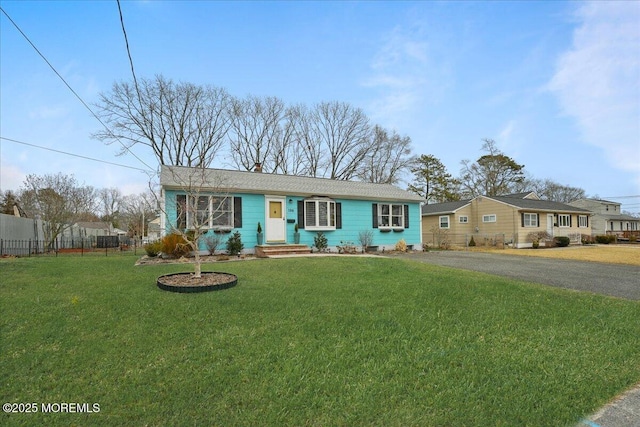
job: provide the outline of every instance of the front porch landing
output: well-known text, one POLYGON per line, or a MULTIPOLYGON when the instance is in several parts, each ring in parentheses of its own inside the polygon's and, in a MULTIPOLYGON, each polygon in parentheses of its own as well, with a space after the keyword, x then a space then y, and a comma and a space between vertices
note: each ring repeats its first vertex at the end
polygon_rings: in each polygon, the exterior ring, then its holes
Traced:
POLYGON ((279 255, 302 254, 307 254, 311 253, 311 249, 309 246, 301 244, 279 244, 275 245, 259 245, 255 246, 255 256, 261 258, 267 258, 272 255, 279 255))

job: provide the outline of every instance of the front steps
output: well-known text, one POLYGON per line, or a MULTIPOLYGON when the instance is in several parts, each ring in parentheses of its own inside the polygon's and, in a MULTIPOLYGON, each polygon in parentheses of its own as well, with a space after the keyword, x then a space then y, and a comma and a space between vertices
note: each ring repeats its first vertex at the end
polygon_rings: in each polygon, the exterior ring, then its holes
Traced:
POLYGON ((279 244, 277 245, 259 245, 255 246, 255 256, 261 258, 268 258, 269 256, 278 255, 305 254, 311 254, 311 249, 309 246, 301 244, 279 244))

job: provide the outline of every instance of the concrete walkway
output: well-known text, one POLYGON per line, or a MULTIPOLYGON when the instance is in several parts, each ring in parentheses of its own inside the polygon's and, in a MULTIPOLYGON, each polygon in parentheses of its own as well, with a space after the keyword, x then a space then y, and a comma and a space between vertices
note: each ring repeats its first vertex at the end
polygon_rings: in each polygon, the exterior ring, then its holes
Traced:
POLYGON ((640 383, 636 387, 622 394, 593 415, 581 421, 577 427, 640 427, 640 383))

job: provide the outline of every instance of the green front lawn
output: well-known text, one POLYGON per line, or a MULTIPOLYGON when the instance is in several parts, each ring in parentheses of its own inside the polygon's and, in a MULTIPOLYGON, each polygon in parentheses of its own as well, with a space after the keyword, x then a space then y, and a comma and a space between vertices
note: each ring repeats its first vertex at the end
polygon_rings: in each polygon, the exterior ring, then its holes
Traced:
POLYGON ((0 261, 0 394, 2 402, 99 403, 99 413, 79 414, 0 414, 1 425, 221 425, 242 425, 525 426, 571 426, 619 392, 640 381, 640 303, 538 286, 481 274, 425 265, 400 259, 336 257, 255 260, 204 265, 204 269, 237 273, 240 283, 229 290, 199 294, 177 294, 161 291, 154 285, 157 275, 191 269, 189 265, 134 266, 135 256, 30 258, 0 261))

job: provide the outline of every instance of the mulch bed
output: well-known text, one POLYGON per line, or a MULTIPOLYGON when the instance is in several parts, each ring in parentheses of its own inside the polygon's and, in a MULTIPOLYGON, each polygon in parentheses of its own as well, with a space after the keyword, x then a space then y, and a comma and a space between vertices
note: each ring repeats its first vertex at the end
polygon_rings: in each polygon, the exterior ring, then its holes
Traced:
POLYGON ((186 274, 179 274, 162 276, 159 280, 161 280, 163 284, 174 286, 209 286, 225 284, 237 279, 235 275, 215 272, 202 272, 201 277, 197 279, 193 273, 186 274))

